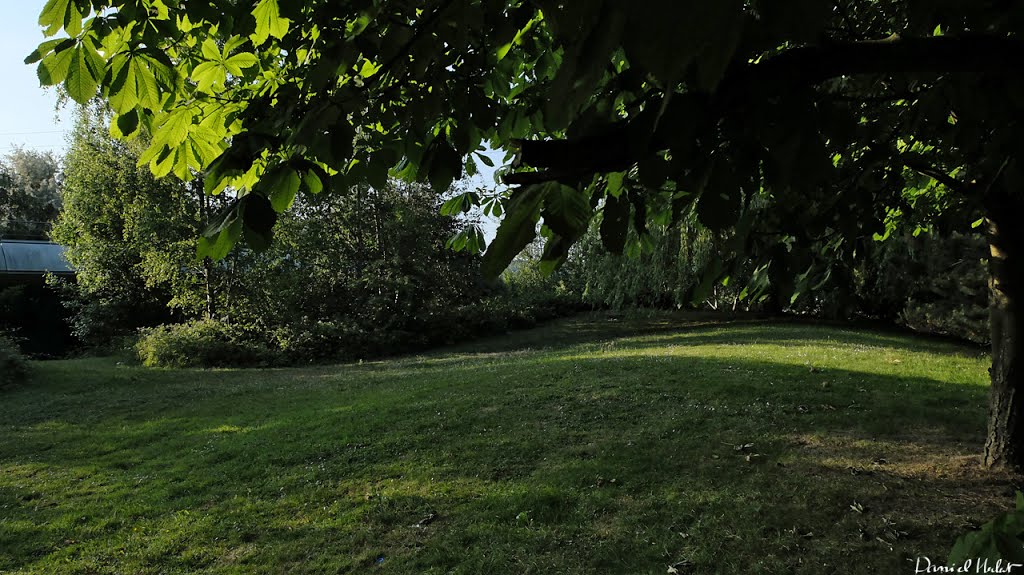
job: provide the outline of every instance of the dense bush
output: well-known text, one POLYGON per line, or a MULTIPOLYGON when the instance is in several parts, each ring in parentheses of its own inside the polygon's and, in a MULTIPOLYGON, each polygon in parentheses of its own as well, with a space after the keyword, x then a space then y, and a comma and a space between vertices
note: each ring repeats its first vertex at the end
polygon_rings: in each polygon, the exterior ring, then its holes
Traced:
POLYGON ((449 310, 475 305, 496 291, 480 277, 478 254, 452 252, 444 246, 465 221, 440 214, 441 192, 424 185, 392 180, 380 187, 354 186, 338 194, 299 194, 293 208, 279 217, 270 249, 257 253, 240 243, 222 261, 195 261, 195 238, 225 200, 207 197, 200 186, 153 179, 145 167, 137 168, 141 142, 125 144, 108 138, 106 113, 94 110, 80 113, 66 163, 63 210, 53 233, 56 240, 68 247, 68 257, 79 271, 77 282, 60 283, 74 332, 87 346, 102 350, 119 337, 159 324, 182 324, 174 327, 145 331, 138 350, 147 363, 163 365, 235 365, 270 362, 267 356, 252 358, 252 350, 268 351, 276 362, 311 362, 368 357, 420 348, 449 340, 452 333, 478 333, 484 324, 495 321, 504 330, 505 319, 445 318, 449 310), (198 351, 208 343, 215 348, 209 354, 198 351), (167 347, 172 343, 183 347, 178 353, 167 347))
POLYGON ((164 325, 141 330, 136 346, 136 352, 144 365, 154 367, 237 367, 273 365, 278 359, 275 353, 252 333, 224 322, 208 320, 202 320, 187 323, 164 325))
POLYGON ((108 132, 109 118, 99 110, 80 109, 65 160, 61 193, 63 206, 51 233, 52 240, 66 246, 66 256, 77 271, 76 282, 55 281, 71 314, 72 331, 87 346, 101 349, 120 336, 134 333, 138 328, 176 320, 199 317, 205 307, 205 288, 224 291, 225 276, 214 272, 195 260, 195 238, 205 224, 206 216, 225 200, 208 198, 200 187, 165 178, 155 179, 147 166, 138 166, 138 155, 147 144, 144 137, 126 143, 112 139, 108 132))
POLYGON ((445 249, 445 243, 461 225, 455 218, 439 215, 440 196, 428 187, 393 181, 385 189, 351 188, 348 195, 308 196, 298 198, 299 211, 282 216, 275 230, 274 243, 263 253, 236 264, 232 274, 232 297, 218 305, 233 322, 276 329, 290 325, 301 331, 333 330, 316 324, 357 327, 362 331, 403 331, 414 318, 466 302, 474 301, 487 294, 488 288, 479 282, 478 257, 445 249))
MULTIPOLYGON (((64 209, 54 230, 54 239, 68 247, 68 257, 79 271, 77 283, 64 285, 75 333, 93 347, 142 327, 199 319, 214 319, 278 335, 280 345, 303 357, 338 354, 336 340, 352 332, 410 331, 413 319, 482 298, 490 289, 479 280, 479 256, 445 249, 445 243, 463 223, 455 217, 440 215, 441 192, 424 185, 391 180, 381 187, 351 186, 342 194, 299 194, 292 209, 279 216, 270 248, 258 253, 240 243, 222 261, 196 260, 196 237, 226 203, 230 194, 208 197, 200 185, 154 179, 145 166, 138 168, 138 157, 146 139, 127 144, 108 137, 108 114, 93 110, 80 113, 65 164, 64 209), (323 351, 311 349, 316 341, 327 347, 323 351)), ((342 355, 365 353, 342 351, 342 355)))
POLYGON ((174 320, 175 316, 151 291, 139 286, 136 298, 129 298, 119 290, 97 289, 87 288, 72 279, 50 276, 48 280, 50 286, 58 294, 65 309, 67 327, 77 343, 92 352, 105 352, 116 348, 120 340, 132 337, 141 327, 149 327, 174 320))
POLYGON ((989 341, 988 315, 988 276, 986 266, 987 244, 981 234, 954 234, 944 237, 921 235, 917 237, 909 235, 889 239, 877 247, 866 265, 867 271, 860 293, 863 309, 884 319, 893 319, 917 331, 954 336, 981 343, 989 341))
POLYGON ((571 314, 581 309, 578 301, 567 295, 535 296, 531 299, 517 298, 513 293, 503 293, 468 304, 453 306, 442 312, 430 312, 402 321, 403 330, 390 327, 380 329, 368 328, 351 321, 331 321, 291 322, 267 331, 214 320, 204 320, 142 329, 134 349, 143 365, 154 367, 250 367, 320 363, 374 358, 419 351, 432 347, 456 343, 472 338, 505 333, 511 330, 530 328, 543 321, 571 314))
POLYGON ((347 360, 373 356, 376 345, 387 345, 380 336, 362 329, 353 322, 335 321, 317 321, 301 323, 298 322, 282 326, 274 330, 272 343, 279 352, 280 361, 287 363, 315 363, 336 360, 347 360))
POLYGON ((12 338, 0 333, 0 388, 21 381, 26 377, 28 369, 28 364, 25 358, 21 353, 17 344, 12 338))

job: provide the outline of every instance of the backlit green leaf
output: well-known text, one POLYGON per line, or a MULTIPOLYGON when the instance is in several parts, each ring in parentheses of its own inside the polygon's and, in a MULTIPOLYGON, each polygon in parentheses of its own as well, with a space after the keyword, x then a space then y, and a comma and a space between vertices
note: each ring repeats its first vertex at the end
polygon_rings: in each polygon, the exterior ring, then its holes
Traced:
POLYGON ((65 89, 70 97, 80 104, 86 104, 96 95, 100 80, 104 72, 103 60, 89 42, 81 42, 72 52, 67 76, 64 82, 65 89))
POLYGON ((324 185, 319 175, 314 170, 307 170, 303 176, 302 181, 305 188, 308 192, 315 195, 320 193, 324 190, 324 185))
POLYGON ((136 110, 133 109, 123 114, 117 115, 111 123, 111 135, 116 138, 122 139, 127 138, 137 133, 139 129, 139 116, 136 110))
POLYGON ((151 110, 156 110, 160 108, 160 92, 156 76, 149 61, 140 57, 134 57, 129 60, 129 69, 128 82, 133 82, 136 96, 139 103, 142 107, 151 110))
POLYGON ((69 46, 74 44, 73 40, 69 38, 61 39, 59 38, 46 41, 39 45, 30 55, 25 58, 24 63, 28 65, 38 62, 55 50, 63 43, 69 46))
POLYGON ((282 38, 287 33, 289 25, 289 20, 280 16, 277 0, 261 0, 252 13, 256 23, 255 31, 250 37, 255 46, 259 46, 265 43, 269 37, 282 38))
POLYGON ((292 167, 285 164, 281 164, 267 171, 260 180, 257 188, 268 196, 274 210, 279 213, 286 211, 293 203, 299 190, 301 182, 299 175, 292 167))
POLYGON ((65 26, 65 21, 69 19, 69 13, 73 8, 73 0, 48 0, 40 14, 38 21, 39 25, 43 27, 45 36, 51 36, 57 33, 61 28, 65 26))
POLYGON ((243 223, 238 202, 235 202, 215 218, 203 233, 202 237, 198 239, 197 254, 198 258, 210 257, 215 260, 223 259, 229 252, 241 236, 243 228, 243 223))
POLYGON ((539 218, 540 210, 547 188, 543 186, 532 186, 517 191, 512 194, 506 207, 506 215, 499 227, 494 239, 484 255, 481 264, 481 270, 485 277, 493 279, 498 277, 518 253, 536 237, 536 225, 539 218))
POLYGON ((153 138, 153 145, 164 145, 170 148, 176 147, 186 140, 188 136, 189 127, 192 123, 193 117, 191 110, 187 109, 178 109, 166 115, 164 120, 160 124, 153 138))
POLYGON ((197 87, 200 91, 213 94, 223 91, 225 82, 227 77, 225 68, 219 62, 204 62, 195 67, 191 75, 191 79, 197 83, 197 87))
POLYGON ((37 70, 37 74, 42 86, 50 86, 59 84, 65 81, 69 74, 73 59, 77 51, 72 40, 71 45, 67 45, 63 49, 59 49, 43 58, 37 70))
POLYGON ((225 61, 224 64, 228 72, 236 76, 241 76, 243 72, 241 71, 257 65, 259 61, 255 55, 247 52, 243 52, 232 56, 225 61))

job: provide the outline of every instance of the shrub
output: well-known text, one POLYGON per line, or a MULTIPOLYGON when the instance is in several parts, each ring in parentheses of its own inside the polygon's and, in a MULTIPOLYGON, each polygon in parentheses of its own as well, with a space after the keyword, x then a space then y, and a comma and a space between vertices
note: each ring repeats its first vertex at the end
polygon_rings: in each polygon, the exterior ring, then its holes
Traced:
POLYGON ((373 328, 350 321, 294 321, 270 329, 208 320, 143 329, 134 349, 144 365, 158 367, 241 367, 321 363, 390 356, 463 341, 475 337, 503 334, 510 330, 529 328, 540 322, 575 312, 581 306, 565 294, 530 298, 507 293, 468 304, 452 307, 441 312, 429 311, 382 328, 373 328))
POLYGON ((863 310, 870 315, 899 322, 917 331, 949 335, 980 343, 989 342, 988 277, 986 265, 987 243, 981 234, 953 234, 945 237, 922 235, 918 238, 907 235, 891 238, 882 244, 873 246, 859 291, 863 310))
POLYGON ((986 344, 990 342, 989 309, 975 304, 944 301, 923 303, 910 301, 900 317, 906 326, 916 331, 956 337, 980 344, 986 344))
POLYGON ((0 388, 22 381, 27 375, 28 366, 27 361, 21 353, 17 344, 13 339, 3 334, 0 334, 0 388))
POLYGON ((290 324, 276 329, 273 333, 274 343, 287 363, 314 363, 335 360, 359 358, 366 354, 368 334, 352 322, 318 321, 290 324))
POLYGON ((277 354, 261 341, 255 330, 247 330, 222 322, 210 320, 202 320, 187 323, 166 325, 141 330, 139 339, 136 345, 136 353, 144 365, 154 367, 251 367, 272 365, 278 362, 277 354))
POLYGON ((417 344, 431 346, 457 343, 475 337, 503 334, 511 330, 531 328, 542 322, 572 314, 584 307, 571 296, 551 293, 531 298, 518 294, 510 293, 505 295, 495 296, 474 303, 451 308, 443 313, 429 314, 419 318, 414 324, 417 344))

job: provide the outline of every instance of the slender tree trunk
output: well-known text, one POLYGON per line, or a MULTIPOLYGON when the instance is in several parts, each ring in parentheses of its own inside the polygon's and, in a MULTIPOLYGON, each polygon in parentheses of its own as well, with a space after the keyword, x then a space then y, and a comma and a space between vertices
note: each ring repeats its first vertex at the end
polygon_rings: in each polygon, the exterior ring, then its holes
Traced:
POLYGON ((761 306, 762 311, 772 315, 782 315, 786 302, 786 295, 792 295, 792 290, 784 287, 793 284, 785 264, 787 254, 784 246, 774 246, 771 253, 771 262, 767 271, 769 284, 767 296, 761 306))
POLYGON ((1024 470, 1024 352, 1024 318, 1021 307, 1024 303, 1024 226, 1020 224, 1024 211, 1024 200, 1005 193, 998 193, 988 198, 986 209, 987 228, 990 251, 989 269, 990 275, 990 314, 992 349, 991 390, 988 434, 985 449, 985 465, 989 467, 1004 467, 1024 470))
MULTIPOLYGON (((215 294, 213 284, 213 262, 211 258, 207 257, 203 259, 203 277, 206 301, 206 318, 210 320, 215 319, 216 311, 215 294)), ((198 194, 200 205, 200 221, 198 231, 200 232, 209 222, 209 215, 210 209, 209 198, 201 186, 193 184, 193 191, 198 194)))
POLYGON ((223 319, 226 323, 232 323, 232 288, 234 284, 234 279, 237 269, 236 264, 238 260, 234 257, 228 257, 228 263, 229 269, 225 271, 224 278, 224 284, 222 290, 224 294, 223 319))
POLYGON ((213 284, 213 263, 210 257, 206 257, 203 261, 204 277, 206 301, 206 318, 211 320, 215 319, 216 313, 215 294, 213 284))

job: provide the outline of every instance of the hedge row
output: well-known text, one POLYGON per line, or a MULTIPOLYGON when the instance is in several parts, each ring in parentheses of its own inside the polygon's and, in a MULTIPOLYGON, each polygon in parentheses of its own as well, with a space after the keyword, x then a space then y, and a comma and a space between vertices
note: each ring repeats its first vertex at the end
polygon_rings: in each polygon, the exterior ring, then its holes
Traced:
POLYGON ((154 367, 265 367, 355 360, 407 353, 467 340, 472 338, 532 327, 540 322, 577 312, 581 306, 569 298, 559 298, 527 304, 505 298, 492 298, 475 304, 455 307, 441 313, 410 318, 400 330, 373 330, 351 323, 336 321, 298 322, 274 328, 241 325, 209 320, 159 326, 142 330, 134 350, 144 365, 154 367))

